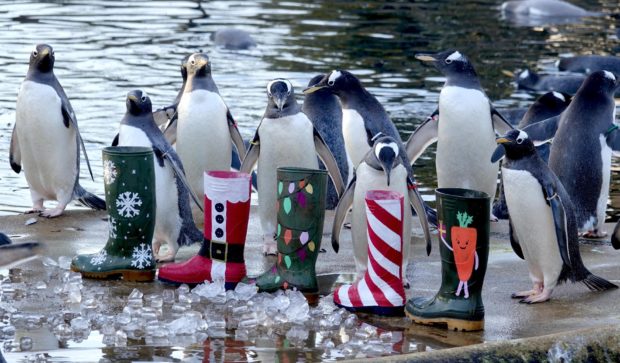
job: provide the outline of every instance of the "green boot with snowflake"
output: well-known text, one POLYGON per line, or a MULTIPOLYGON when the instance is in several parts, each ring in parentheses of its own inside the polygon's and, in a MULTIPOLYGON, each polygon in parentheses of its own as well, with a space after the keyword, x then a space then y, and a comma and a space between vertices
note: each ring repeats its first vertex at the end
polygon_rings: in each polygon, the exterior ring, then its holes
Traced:
POLYGON ((271 292, 281 289, 290 289, 295 288, 302 292, 311 304, 318 301, 318 286, 315 269, 316 260, 320 249, 323 232, 324 215, 326 202, 327 172, 323 170, 319 170, 288 167, 277 168, 278 185, 276 206, 277 214, 277 244, 278 254, 276 263, 267 271, 255 279, 260 291, 271 292))
POLYGON ((109 216, 108 220, 109 232, 108 241, 103 249, 93 254, 81 254, 74 257, 71 266, 71 271, 80 272, 84 278, 104 279, 113 279, 122 278, 127 281, 151 281, 155 278, 156 267, 151 248, 155 221, 155 180, 152 148, 143 147, 107 147, 103 151, 105 194, 109 216))

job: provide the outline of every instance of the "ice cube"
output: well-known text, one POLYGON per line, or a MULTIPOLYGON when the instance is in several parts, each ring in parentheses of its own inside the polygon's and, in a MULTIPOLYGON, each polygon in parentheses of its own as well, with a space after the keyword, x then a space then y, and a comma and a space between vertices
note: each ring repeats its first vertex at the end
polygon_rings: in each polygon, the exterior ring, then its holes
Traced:
POLYGON ((72 328, 74 332, 83 332, 89 330, 90 330, 90 325, 88 320, 81 317, 77 317, 71 320, 71 328, 72 328))
POLYGON ((172 304, 175 302, 175 294, 174 290, 170 289, 165 289, 162 293, 162 299, 163 303, 171 305, 172 304))
POLYGON ((280 295, 276 297, 271 301, 271 306, 275 307, 278 311, 283 312, 289 307, 290 303, 290 302, 289 298, 285 295, 280 295))
POLYGON ((187 284, 183 284, 178 287, 177 292, 179 295, 186 294, 188 294, 190 291, 190 289, 188 285, 187 284))
POLYGON ((42 261, 43 266, 48 267, 58 267, 58 263, 54 260, 48 256, 45 256, 41 258, 41 263, 42 261))
POLYGON ((70 326, 67 324, 63 323, 54 327, 53 332, 56 337, 59 341, 65 341, 71 338, 72 336, 72 330, 70 326))
POLYGON ((357 326, 357 317, 355 314, 351 314, 345 319, 344 326, 347 329, 352 329, 357 326))
POLYGON ((258 287, 254 284, 246 284, 242 282, 239 282, 235 288, 234 292, 237 299, 243 301, 247 301, 249 300, 256 295, 258 291, 258 287))
POLYGON ((306 340, 307 339, 309 334, 308 330, 300 326, 294 325, 286 334, 286 338, 293 342, 295 342, 299 344, 306 340))
POLYGON ((142 300, 143 296, 143 293, 138 289, 134 288, 128 297, 128 300, 142 300))
POLYGON ((125 325, 131 322, 131 317, 129 314, 125 313, 121 313, 116 316, 116 320, 117 324, 122 325, 120 326, 125 325))
POLYGON ((127 346, 127 335, 124 331, 120 330, 116 332, 115 337, 115 346, 119 347, 123 347, 127 346))
POLYGON ((68 270, 70 269, 72 258, 67 256, 60 256, 58 259, 58 265, 61 269, 68 270))

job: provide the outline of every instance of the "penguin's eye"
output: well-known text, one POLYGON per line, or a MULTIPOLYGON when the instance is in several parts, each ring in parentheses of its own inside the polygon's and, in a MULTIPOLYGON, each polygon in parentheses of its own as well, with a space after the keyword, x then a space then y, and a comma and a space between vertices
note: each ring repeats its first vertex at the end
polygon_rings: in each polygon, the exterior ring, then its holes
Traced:
POLYGON ((144 102, 146 101, 147 97, 143 95, 141 98, 141 101, 144 102))
POLYGON ((517 144, 522 144, 524 140, 523 138, 517 138, 516 140, 517 144))
POLYGON ((446 65, 447 64, 451 64, 453 61, 453 60, 448 58, 448 59, 445 60, 446 65))
POLYGON ((195 65, 196 64, 195 60, 191 60, 190 63, 191 65, 195 65))
POLYGON ((33 57, 37 57, 38 55, 38 53, 35 49, 32 53, 33 57))
POLYGON ((333 86, 335 83, 335 81, 333 80, 329 80, 328 83, 329 86, 333 86))

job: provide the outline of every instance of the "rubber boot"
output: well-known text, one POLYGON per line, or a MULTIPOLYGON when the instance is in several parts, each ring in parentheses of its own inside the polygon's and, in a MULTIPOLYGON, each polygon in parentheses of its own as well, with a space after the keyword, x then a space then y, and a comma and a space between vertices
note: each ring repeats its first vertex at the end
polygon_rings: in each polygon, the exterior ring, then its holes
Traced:
POLYGON ((246 276, 246 268, 244 260, 244 247, 248 225, 250 209, 251 177, 248 173, 228 171, 212 171, 204 173, 204 240, 202 246, 197 255, 182 263, 166 265, 160 268, 158 278, 164 282, 194 284, 220 279, 224 280, 226 289, 234 289, 238 282, 246 276))
POLYGON ((276 206, 277 214, 277 232, 276 236, 278 253, 276 263, 267 271, 255 279, 260 291, 273 292, 279 289, 296 288, 305 295, 309 303, 313 304, 318 301, 318 286, 315 269, 316 260, 320 249, 322 237, 326 199, 327 172, 322 170, 309 169, 290 167, 277 168, 278 185, 276 206))
POLYGON ((366 206, 368 241, 368 268, 363 277, 353 285, 343 285, 334 292, 334 302, 338 306, 354 312, 362 312, 388 316, 402 316, 405 303, 405 292, 403 286, 403 219, 404 198, 402 194, 396 192, 376 190, 370 190, 365 195, 366 206))
POLYGON ((490 199, 487 194, 473 190, 444 188, 436 190, 439 225, 439 243, 442 266, 442 284, 434 298, 414 298, 407 302, 405 312, 414 322, 424 324, 445 324, 449 330, 469 331, 482 330, 484 326, 484 308, 481 293, 488 260, 489 246, 489 211, 490 199))
POLYGON ((104 180, 105 194, 109 216, 108 220, 109 232, 108 240, 104 248, 95 254, 82 254, 74 257, 71 266, 71 271, 80 272, 84 278, 104 279, 121 278, 128 281, 151 281, 155 278, 156 267, 151 248, 155 222, 156 198, 153 152, 151 148, 141 147, 108 147, 103 150, 104 180))

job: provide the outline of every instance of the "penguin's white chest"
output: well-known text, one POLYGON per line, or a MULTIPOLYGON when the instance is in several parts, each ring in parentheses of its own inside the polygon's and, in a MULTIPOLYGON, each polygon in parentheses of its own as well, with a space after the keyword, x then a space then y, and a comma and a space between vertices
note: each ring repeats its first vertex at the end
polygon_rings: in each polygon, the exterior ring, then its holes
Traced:
POLYGON ((488 193, 491 197, 495 194, 498 164, 490 162, 491 156, 496 146, 495 141, 495 135, 492 124, 489 101, 482 91, 452 86, 447 86, 442 89, 439 100, 439 115, 436 163, 438 186, 442 188, 447 187, 456 187, 474 189, 488 193))
POLYGON ((16 109, 16 134, 19 142, 26 179, 30 188, 43 198, 69 202, 72 196, 78 173, 77 158, 77 135, 74 126, 65 127, 61 111, 61 99, 52 87, 31 81, 23 81, 17 98, 16 109))
POLYGON ((260 152, 258 160, 258 169, 257 173, 259 205, 259 212, 265 233, 272 229, 275 231, 275 211, 277 168, 288 166, 317 169, 318 163, 314 142, 313 125, 305 115, 301 113, 276 119, 263 119, 258 130, 260 141, 260 152))
MULTIPOLYGON (((161 231, 171 231, 180 230, 180 222, 178 203, 178 193, 174 171, 167 160, 162 168, 154 155, 154 163, 156 194, 156 224, 155 229, 157 234, 169 235, 170 233, 161 231)), ((121 125, 119 133, 119 146, 135 146, 152 147, 152 143, 146 134, 141 129, 126 125, 121 125)), ((172 238, 176 243, 176 236, 172 238)))
POLYGON ((178 119, 176 149, 185 169, 188 180, 193 190, 196 195, 203 195, 203 172, 207 170, 230 170, 232 146, 227 119, 227 108, 220 96, 216 93, 205 90, 195 90, 188 93, 183 94, 178 107, 178 119))
POLYGON ((547 282, 557 280, 561 271, 563 263, 559 251, 551 208, 546 204, 540 183, 533 175, 526 171, 502 168, 502 176, 507 205, 514 230, 517 236, 525 258, 528 264, 531 275, 547 282))
POLYGON ((599 135, 599 141, 601 149, 602 175, 602 183, 597 202, 596 216, 598 221, 598 226, 588 226, 588 229, 600 226, 604 223, 606 214, 607 202, 609 195, 611 172, 612 149, 607 144, 605 135, 599 135))
POLYGON ((364 158, 366 154, 370 149, 368 143, 366 130, 362 116, 355 110, 350 109, 343 109, 342 130, 345 143, 345 147, 348 155, 354 167, 356 167, 364 158))

